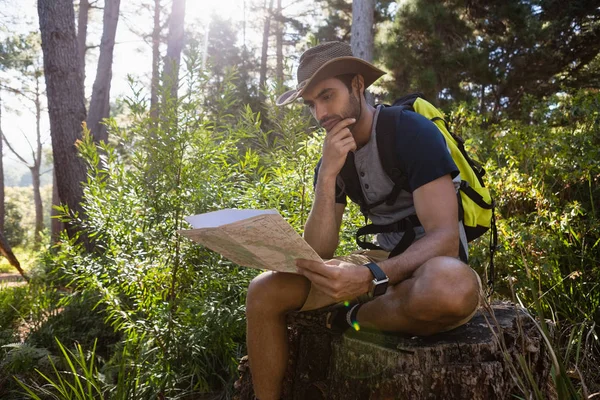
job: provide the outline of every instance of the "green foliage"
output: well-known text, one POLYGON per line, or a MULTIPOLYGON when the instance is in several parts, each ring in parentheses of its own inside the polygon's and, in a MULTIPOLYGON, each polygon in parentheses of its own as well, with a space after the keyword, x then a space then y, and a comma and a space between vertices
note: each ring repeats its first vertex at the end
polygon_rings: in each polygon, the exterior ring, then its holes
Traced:
POLYGON ((584 88, 600 88, 598 69, 600 43, 597 39, 599 10, 583 0, 571 1, 564 7, 561 2, 540 0, 531 1, 517 0, 494 2, 476 0, 467 2, 455 0, 441 2, 428 0, 408 0, 400 3, 390 31, 382 38, 380 59, 392 75, 386 86, 392 98, 414 91, 422 91, 430 100, 445 106, 457 101, 477 99, 477 109, 499 120, 500 113, 506 113, 512 119, 527 117, 522 111, 524 97, 529 94, 539 100, 565 90, 574 91, 584 88))
POLYGON ((52 358, 48 358, 50 364, 55 375, 50 376, 36 369, 36 371, 45 381, 45 385, 34 384, 28 385, 18 380, 17 381, 25 390, 29 399, 40 400, 43 398, 51 398, 65 400, 75 399, 79 400, 100 399, 104 398, 102 391, 103 383, 99 378, 96 363, 95 343, 89 355, 84 352, 81 346, 77 343, 75 352, 66 349, 58 339, 56 341, 61 352, 62 360, 67 367, 67 372, 59 371, 55 362, 52 358), (43 397, 41 397, 36 393, 40 393, 43 397))
POLYGON ((5 216, 5 225, 4 230, 5 237, 8 243, 12 247, 17 246, 23 243, 25 239, 25 230, 21 224, 22 216, 18 208, 14 203, 10 201, 6 201, 4 210, 5 216))
MULTIPOLYGON (((4 350, 0 350, 0 355, 5 354, 5 350, 1 347, 17 341, 17 329, 20 319, 29 312, 29 305, 27 301, 27 288, 21 287, 11 287, 5 288, 0 285, 0 347, 4 350)), ((1 361, 4 357, 0 356, 1 361)))
MULTIPOLYGON (((239 267, 178 235, 176 230, 188 228, 184 216, 226 208, 277 208, 299 233, 311 209, 313 170, 320 153, 323 132, 310 125, 312 120, 301 107, 272 108, 274 93, 269 93, 267 106, 260 113, 240 100, 245 71, 222 69, 216 78, 199 68, 200 58, 192 45, 185 59, 178 99, 164 95, 159 119, 151 119, 142 85, 132 81, 132 96, 122 103, 129 114, 108 122, 112 144, 95 147, 88 133, 77 146, 89 167, 85 189, 85 220, 63 207, 62 218, 77 223, 90 236, 95 251, 87 253, 75 239, 64 236, 42 259, 46 274, 24 289, 0 289, 0 341, 0 376, 16 375, 29 396, 132 398, 187 398, 209 393, 227 398, 236 374, 236 359, 245 352, 244 300, 248 283, 259 271, 239 267), (25 335, 25 343, 15 344, 25 335)), ((541 102, 530 97, 523 97, 520 121, 503 120, 494 125, 467 103, 455 109, 453 124, 486 163, 488 179, 497 199, 500 246, 496 257, 498 294, 510 298, 512 281, 516 298, 542 315, 552 316, 556 326, 553 334, 543 331, 554 346, 559 363, 556 376, 565 394, 573 393, 561 368, 584 371, 590 382, 598 382, 599 277, 597 267, 600 256, 598 207, 600 171, 599 99, 596 92, 558 94, 541 102)), ((355 249, 353 230, 364 223, 356 206, 346 212, 338 255, 355 249)), ((487 243, 481 239, 472 246, 471 261, 481 273, 487 268, 487 243)), ((537 392, 521 369, 523 391, 529 398, 537 392)), ((447 54, 440 58, 441 65, 457 55, 447 54)), ((432 45, 444 47, 438 36, 432 45)), ((434 24, 425 14, 422 23, 434 24)), ((436 73, 423 71, 435 81, 436 73)))
POLYGON ((43 314, 32 320, 39 322, 33 325, 27 339, 27 343, 31 345, 46 348, 56 355, 59 351, 54 338, 58 338, 66 344, 76 342, 89 349, 98 340, 97 352, 100 356, 106 358, 110 356, 114 344, 118 342, 121 336, 112 329, 103 319, 98 317, 103 312, 103 306, 95 306, 100 299, 91 292, 75 293, 69 294, 50 286, 44 286, 40 288, 45 293, 34 297, 42 304, 36 304, 34 311, 43 314))
POLYGON ((39 281, 34 273, 32 283, 26 286, 12 287, 0 287, 0 348, 0 394, 3 398, 23 398, 11 392, 18 387, 12 376, 29 377, 35 367, 45 372, 50 366, 47 356, 51 353, 44 343, 40 346, 22 341, 31 331, 43 326, 45 320, 55 313, 58 307, 55 303, 56 297, 52 298, 53 289, 48 288, 39 281))
MULTIPOLYGON (((505 121, 483 129, 481 118, 461 107, 454 115, 455 124, 486 162, 487 179, 493 189, 497 205, 499 245, 495 262, 497 270, 496 288, 500 295, 511 298, 511 283, 517 297, 527 307, 537 310, 537 316, 551 315, 556 326, 552 338, 557 354, 564 354, 564 362, 569 368, 587 371, 590 383, 597 382, 600 375, 597 362, 600 352, 600 290, 600 275, 597 267, 600 263, 600 219, 598 213, 600 166, 597 161, 600 156, 600 133, 598 121, 600 117, 600 98, 597 93, 583 91, 573 96, 562 95, 551 98, 546 102, 532 104, 531 124, 515 121, 505 121)), ((487 267, 487 241, 480 241, 470 248, 471 261, 480 272, 487 267)))
MULTIPOLYGON (((36 267, 39 262, 39 251, 36 251, 33 247, 26 244, 22 246, 12 247, 13 253, 26 273, 29 273, 36 270, 36 267)), ((17 273, 16 268, 8 262, 6 258, 2 257, 0 260, 0 272, 17 273)), ((47 237, 42 237, 43 242, 47 244, 47 237)))
MULTIPOLYGON (((328 41, 341 41, 350 42, 352 18, 352 1, 346 0, 319 0, 315 3, 320 6, 319 15, 325 15, 326 17, 321 24, 317 25, 313 33, 316 44, 328 41)), ((374 5, 375 10, 374 15, 375 30, 379 23, 389 19, 390 4, 394 2, 390 0, 375 0, 374 5)))
POLYGON ((313 168, 319 155, 320 137, 307 134, 309 121, 300 109, 274 110, 274 129, 264 130, 260 114, 238 104, 234 73, 225 77, 218 98, 206 85, 207 78, 191 59, 186 65, 183 94, 163 105, 160 120, 152 121, 138 86, 133 82, 133 96, 124 102, 130 113, 123 127, 109 121, 113 144, 96 148, 87 132, 78 147, 88 166, 88 179, 84 186, 86 219, 80 219, 64 207, 61 218, 72 219, 85 230, 93 242, 95 253, 86 253, 76 240, 64 236, 44 261, 52 280, 60 309, 30 333, 27 342, 56 354, 65 353, 51 342, 53 334, 67 345, 77 341, 85 348, 91 348, 93 337, 98 337, 98 373, 106 376, 102 388, 112 395, 133 398, 175 397, 203 393, 219 392, 226 396, 236 376, 237 359, 244 353, 245 333, 244 302, 247 284, 259 271, 239 267, 177 234, 177 230, 188 228, 184 216, 226 208, 278 208, 297 230, 301 230, 310 209, 313 168), (203 106, 207 95, 216 106, 209 114, 203 106))
MULTIPOLYGON (((258 87, 252 79, 252 72, 258 70, 259 63, 254 54, 245 48, 236 46, 238 35, 237 27, 221 17, 216 15, 212 15, 210 25, 210 34, 208 40, 206 52, 206 74, 211 78, 204 80, 206 95, 203 102, 203 112, 207 114, 217 114, 224 111, 219 102, 214 100, 224 94, 223 85, 231 85, 234 89, 232 93, 236 99, 234 105, 235 111, 231 109, 226 110, 232 113, 241 112, 246 105, 250 105, 255 110, 260 106, 258 99, 258 87)), ((188 65, 196 63, 195 57, 204 57, 200 50, 204 41, 205 37, 195 37, 193 33, 189 31, 188 46, 186 50, 188 65)))
POLYGON ((1 367, 3 372, 10 375, 29 371, 37 367, 46 360, 50 353, 47 349, 37 347, 22 343, 11 343, 3 346, 4 350, 8 350, 2 361, 1 367))
POLYGON ((485 66, 482 57, 486 57, 473 44, 473 29, 462 15, 465 11, 455 2, 435 2, 427 0, 413 0, 401 3, 393 22, 393 26, 388 33, 381 48, 381 59, 393 75, 393 79, 386 84, 391 99, 416 91, 423 92, 430 101, 437 103, 442 91, 446 96, 451 95, 454 101, 465 99, 460 83, 467 79, 468 67, 457 70, 456 65, 469 66, 477 65, 485 66), (403 40, 396 40, 399 36, 403 40))
MULTIPOLYGON (((30 246, 34 242, 33 237, 35 226, 35 214, 33 196, 33 191, 30 185, 25 187, 5 187, 5 229, 4 233, 12 247, 21 245, 25 247, 30 246), (14 239, 9 238, 14 237, 14 239)), ((51 185, 41 186, 41 193, 44 210, 50 210, 51 205, 52 189, 51 185)), ((44 225, 50 226, 50 214, 48 211, 45 216, 44 225)))
POLYGON ((40 51, 40 36, 35 31, 27 34, 21 34, 6 38, 6 39, 0 42, 0 70, 12 68, 18 68, 22 70, 26 70, 32 67, 36 62, 39 57, 40 51))

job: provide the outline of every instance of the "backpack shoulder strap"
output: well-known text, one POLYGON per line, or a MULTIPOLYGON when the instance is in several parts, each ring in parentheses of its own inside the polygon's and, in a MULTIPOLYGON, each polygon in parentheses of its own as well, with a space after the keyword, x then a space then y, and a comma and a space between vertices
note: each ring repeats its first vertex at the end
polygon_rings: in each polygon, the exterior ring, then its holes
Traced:
POLYGON ((405 173, 402 171, 397 153, 397 137, 402 133, 397 123, 397 118, 400 112, 411 108, 405 105, 399 106, 385 106, 381 108, 377 119, 376 132, 376 138, 379 156, 383 169, 394 183, 394 187, 391 193, 386 197, 386 203, 393 204, 402 189, 410 191, 405 173))

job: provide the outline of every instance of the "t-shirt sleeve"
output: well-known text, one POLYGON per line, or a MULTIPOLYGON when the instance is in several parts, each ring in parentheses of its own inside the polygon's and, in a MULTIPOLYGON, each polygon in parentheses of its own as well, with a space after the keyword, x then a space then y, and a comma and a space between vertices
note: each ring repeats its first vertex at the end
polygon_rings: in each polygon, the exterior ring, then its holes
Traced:
MULTIPOLYGON (((335 202, 337 203, 346 205, 347 203, 347 198, 345 193, 339 184, 339 179, 336 180, 335 198, 335 202)), ((313 188, 314 190, 316 187, 319 169, 321 164, 321 158, 314 169, 313 188)))
POLYGON ((459 171, 450 154, 445 139, 435 124, 425 117, 415 112, 405 110, 397 115, 397 126, 401 127, 403 140, 397 140, 397 152, 399 156, 402 169, 407 175, 409 189, 413 191, 420 187, 445 175, 450 174, 453 179, 458 175, 459 171))

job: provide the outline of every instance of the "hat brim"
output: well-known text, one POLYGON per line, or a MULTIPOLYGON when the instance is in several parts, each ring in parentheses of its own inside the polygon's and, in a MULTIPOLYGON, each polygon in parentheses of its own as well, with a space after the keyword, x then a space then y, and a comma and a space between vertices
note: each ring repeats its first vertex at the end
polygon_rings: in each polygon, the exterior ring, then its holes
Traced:
POLYGON ((299 88, 287 91, 277 98, 276 105, 281 106, 289 104, 294 101, 313 85, 323 80, 340 75, 349 74, 359 74, 363 76, 365 89, 386 73, 371 64, 359 58, 348 56, 333 59, 325 63, 299 88))

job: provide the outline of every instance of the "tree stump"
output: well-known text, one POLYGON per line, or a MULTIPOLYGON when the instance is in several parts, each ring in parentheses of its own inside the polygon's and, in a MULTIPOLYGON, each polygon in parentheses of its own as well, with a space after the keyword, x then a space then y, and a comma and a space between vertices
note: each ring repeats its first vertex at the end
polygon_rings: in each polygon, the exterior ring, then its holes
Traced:
MULTIPOLYGON (((283 399, 290 400, 308 399, 355 400, 370 399, 511 399, 520 392, 515 376, 526 377, 517 365, 516 357, 522 354, 535 380, 540 386, 545 398, 553 398, 553 392, 549 383, 550 361, 545 344, 540 333, 525 311, 510 303, 498 303, 480 310, 469 323, 451 331, 426 337, 409 336, 400 334, 368 331, 348 331, 343 335, 333 335, 324 328, 325 312, 294 313, 288 316, 290 349, 290 359, 284 385, 283 399)), ((241 378, 236 382, 237 400, 255 400, 247 357, 243 357, 239 367, 241 378)))

